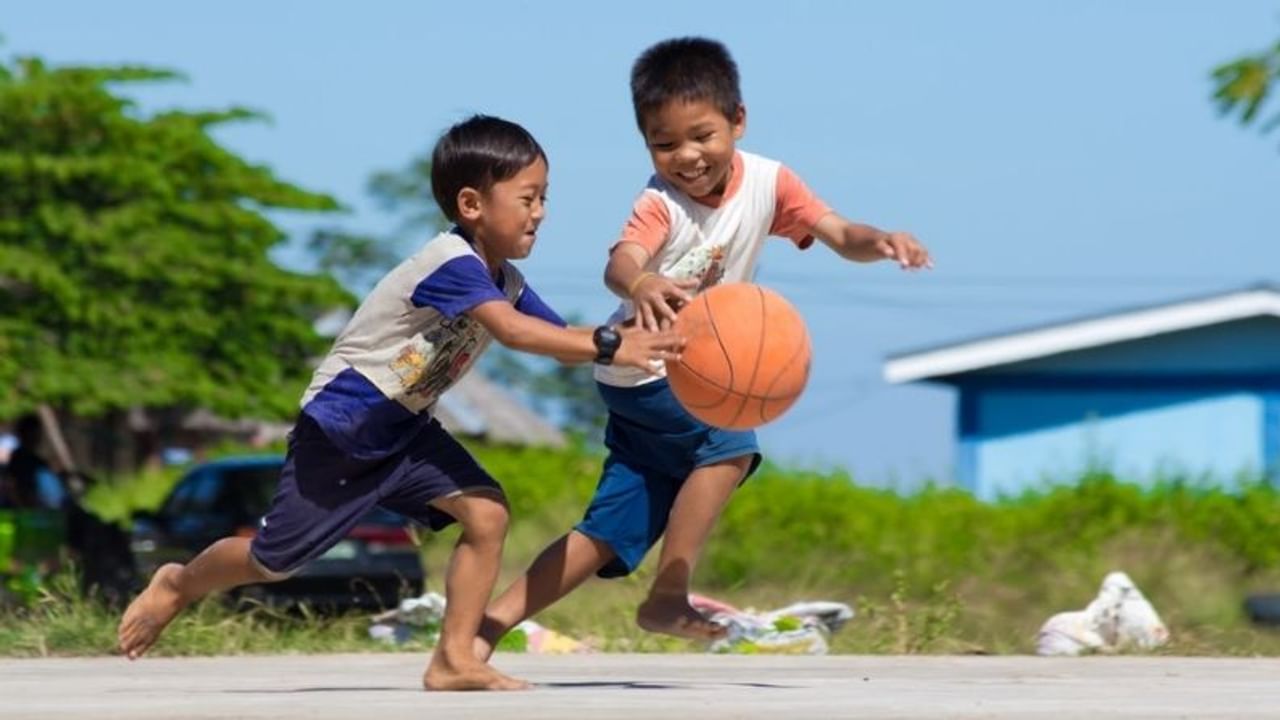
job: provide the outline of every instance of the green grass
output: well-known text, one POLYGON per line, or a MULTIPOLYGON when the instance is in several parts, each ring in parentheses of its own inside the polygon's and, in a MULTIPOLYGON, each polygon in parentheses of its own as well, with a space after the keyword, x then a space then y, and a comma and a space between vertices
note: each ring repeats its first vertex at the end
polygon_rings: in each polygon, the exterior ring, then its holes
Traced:
MULTIPOLYGON (((291 652, 363 652, 385 650, 390 646, 373 644, 367 637, 368 617, 359 615, 326 618, 322 621, 312 616, 285 613, 259 606, 247 611, 237 612, 218 599, 209 599, 189 609, 168 628, 155 655, 183 656, 291 652)), ((70 574, 60 574, 43 591, 40 598, 30 607, 9 610, 0 627, 0 653, 13 656, 98 655, 112 653, 118 615, 98 603, 80 598, 70 574)), ((424 643, 402 645, 397 648, 408 651, 425 649, 424 643)))
MULTIPOLYGON (((1249 626, 1240 607, 1247 592, 1280 589, 1280 492, 1259 481, 1227 494, 1203 482, 1169 477, 1146 490, 1096 471, 1073 485, 985 504, 960 491, 931 488, 906 496, 857 486, 841 473, 793 472, 767 465, 738 493, 713 534, 696 576, 696 590, 742 607, 773 608, 799 600, 828 599, 853 604, 859 615, 831 639, 833 653, 1031 653, 1036 629, 1050 614, 1087 605, 1107 571, 1122 568, 1134 578, 1171 628, 1173 640, 1163 653, 1202 655, 1280 655, 1280 634, 1249 626)), ((473 451, 508 490, 513 516, 500 584, 517 576, 546 543, 577 521, 595 485, 601 459, 589 452, 479 447, 473 451)), ((183 615, 157 646, 158 654, 202 654, 387 650, 366 638, 367 617, 316 618, 282 615, 263 608, 237 613, 212 600, 183 615)), ((702 649, 690 643, 643 633, 632 620, 653 573, 654 553, 632 578, 591 582, 537 618, 543 624, 607 650, 649 652, 702 649)), ((116 617, 63 591, 51 593, 33 607, 0 615, 0 655, 109 653, 116 617)), ((132 508, 155 507, 177 474, 151 473, 94 488, 92 505, 111 517, 125 517, 132 508)), ((432 589, 443 591, 440 580, 457 529, 428 538, 423 549, 432 589)), ((399 650, 426 650, 427 633, 399 650)))

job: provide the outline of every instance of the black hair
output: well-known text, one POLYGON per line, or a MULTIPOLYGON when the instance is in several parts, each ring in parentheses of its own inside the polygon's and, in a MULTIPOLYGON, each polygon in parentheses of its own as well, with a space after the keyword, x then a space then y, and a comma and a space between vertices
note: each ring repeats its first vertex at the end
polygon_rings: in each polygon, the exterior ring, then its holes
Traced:
POLYGON ((33 413, 28 413, 18 418, 14 425, 13 433, 18 439, 20 444, 25 445, 29 445, 38 444, 42 438, 43 432, 42 424, 38 416, 33 413))
POLYGON ((546 163, 545 152, 529 132, 518 124, 495 117, 477 114, 450 127, 438 140, 433 150, 431 162, 431 186, 436 203, 450 221, 458 222, 457 196, 463 188, 470 187, 482 192, 489 190, 495 184, 511 178, 540 158, 546 163))
POLYGON ((719 42, 702 37, 686 37, 663 41, 645 50, 634 63, 631 74, 631 91, 636 120, 641 132, 645 132, 645 120, 648 115, 672 100, 712 102, 731 121, 742 104, 738 70, 736 64, 725 46, 719 42))

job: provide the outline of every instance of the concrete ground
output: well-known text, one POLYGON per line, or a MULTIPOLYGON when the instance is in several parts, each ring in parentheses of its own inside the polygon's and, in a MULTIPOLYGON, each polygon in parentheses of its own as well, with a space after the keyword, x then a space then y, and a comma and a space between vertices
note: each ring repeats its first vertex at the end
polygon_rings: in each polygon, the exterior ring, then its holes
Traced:
POLYGON ((0 660, 0 718, 170 719, 177 718, 348 718, 436 720, 447 718, 590 719, 607 718, 769 718, 792 720, 810 718, 1280 718, 1280 660, 1143 657, 1098 657, 1071 659, 1025 657, 715 656, 691 654, 645 655, 499 656, 497 667, 538 684, 533 691, 508 693, 423 693, 419 684, 426 657, 409 654, 270 656, 142 660, 132 664, 119 658, 0 660))

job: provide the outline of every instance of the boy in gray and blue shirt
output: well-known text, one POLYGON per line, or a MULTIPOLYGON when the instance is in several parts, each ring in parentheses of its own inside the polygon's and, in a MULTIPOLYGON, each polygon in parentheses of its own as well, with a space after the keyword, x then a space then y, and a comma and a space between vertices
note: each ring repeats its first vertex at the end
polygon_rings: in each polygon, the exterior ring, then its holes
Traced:
POLYGON ((189 563, 164 565, 124 613, 118 632, 121 650, 132 660, 142 656, 182 608, 209 593, 242 585, 283 579, 339 541, 367 511, 377 505, 437 530, 457 520, 463 528, 446 577, 447 606, 439 640, 422 682, 432 690, 521 689, 528 685, 494 669, 474 653, 477 631, 496 578, 509 515, 501 486, 440 426, 432 411, 441 394, 463 376, 493 339, 511 348, 573 362, 595 361, 645 367, 677 356, 682 341, 670 332, 649 333, 638 328, 569 328, 537 295, 510 261, 528 256, 544 216, 548 166, 545 154, 531 135, 515 123, 477 115, 449 129, 436 144, 432 160, 432 189, 438 206, 456 226, 433 239, 384 277, 365 299, 314 374, 288 445, 288 453, 274 500, 255 538, 229 537, 212 544, 189 563))

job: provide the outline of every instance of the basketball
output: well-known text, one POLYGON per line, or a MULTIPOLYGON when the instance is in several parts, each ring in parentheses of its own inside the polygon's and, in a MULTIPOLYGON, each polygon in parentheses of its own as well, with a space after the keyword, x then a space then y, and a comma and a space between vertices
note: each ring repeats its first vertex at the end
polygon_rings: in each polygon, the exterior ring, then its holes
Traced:
POLYGON ((671 390, 686 409, 703 422, 726 429, 743 430, 758 427, 782 415, 800 397, 809 376, 811 348, 807 329, 798 311, 778 293, 751 283, 732 283, 711 287, 679 310, 674 328, 687 342, 680 359, 665 363, 671 390))

